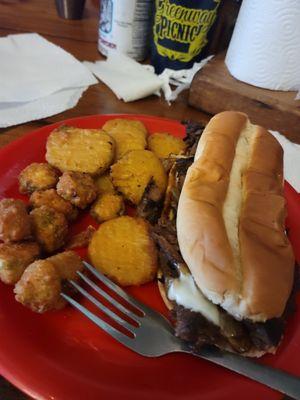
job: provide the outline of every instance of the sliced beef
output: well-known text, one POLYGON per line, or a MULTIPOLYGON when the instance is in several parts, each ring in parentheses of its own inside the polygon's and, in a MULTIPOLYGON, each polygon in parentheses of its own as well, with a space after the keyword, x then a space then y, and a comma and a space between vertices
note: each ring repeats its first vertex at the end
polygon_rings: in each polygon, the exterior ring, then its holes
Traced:
POLYGON ((205 127, 205 125, 194 121, 188 120, 183 120, 181 124, 185 125, 186 131, 186 136, 184 139, 187 145, 187 150, 188 154, 193 155, 195 154, 196 148, 199 140, 202 134, 205 127))
POLYGON ((137 216, 141 217, 145 219, 152 224, 156 224, 160 217, 163 209, 163 201, 160 190, 155 183, 153 179, 151 179, 144 192, 140 203, 137 208, 137 216))

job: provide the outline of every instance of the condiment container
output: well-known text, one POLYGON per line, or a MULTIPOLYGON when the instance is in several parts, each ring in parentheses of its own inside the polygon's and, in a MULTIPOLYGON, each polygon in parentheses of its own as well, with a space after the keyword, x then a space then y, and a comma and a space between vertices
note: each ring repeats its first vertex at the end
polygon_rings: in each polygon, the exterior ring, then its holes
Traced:
POLYGON ((108 49, 116 49, 121 52, 138 61, 142 61, 147 56, 149 40, 149 32, 151 21, 152 0, 101 0, 100 5, 100 13, 99 34, 98 49, 103 55, 107 55, 108 49))

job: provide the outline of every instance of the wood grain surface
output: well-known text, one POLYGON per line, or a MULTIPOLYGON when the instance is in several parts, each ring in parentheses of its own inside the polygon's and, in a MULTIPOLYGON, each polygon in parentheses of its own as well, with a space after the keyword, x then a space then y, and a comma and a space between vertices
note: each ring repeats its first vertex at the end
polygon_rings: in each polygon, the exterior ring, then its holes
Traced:
MULTIPOLYGON (((43 35, 47 39, 60 46, 80 60, 96 61, 102 58, 97 49, 99 0, 87 0, 82 20, 76 21, 63 20, 57 16, 54 0, 0 0, 0 36, 25 32, 37 32, 43 35)), ((87 89, 77 106, 70 110, 52 117, 0 130, 0 148, 29 132, 42 126, 72 117, 99 114, 124 113, 133 113, 148 114, 181 120, 186 119, 192 119, 204 122, 208 121, 210 116, 189 106, 187 101, 188 91, 182 93, 175 103, 170 106, 162 99, 154 96, 131 103, 120 102, 109 89, 102 82, 87 89)), ((0 400, 29 400, 27 396, 21 393, 0 376, 0 400)), ((73 400, 82 400, 80 399, 69 399, 73 400)))
MULTIPOLYGON (((95 61, 103 58, 97 50, 99 0, 87 0, 82 20, 73 21, 61 19, 57 14, 54 0, 0 0, 0 36, 25 32, 38 32, 53 43, 60 46, 80 60, 95 61)), ((63 113, 45 119, 3 129, 0 129, 0 148, 33 130, 45 125, 69 118, 96 114, 131 113, 148 114, 180 120, 185 119, 192 119, 207 122, 210 117, 206 114, 202 113, 188 106, 187 99, 188 93, 184 92, 170 107, 163 99, 153 96, 131 103, 125 103, 117 99, 113 93, 104 84, 100 83, 90 87, 83 95, 76 107, 63 113)), ((4 379, 0 377, 0 400, 25 400, 29 398, 17 390, 4 379)))
POLYGON ((268 129, 279 131, 284 134, 291 140, 300 144, 300 101, 295 101, 296 92, 273 91, 256 87, 237 80, 231 76, 225 64, 224 59, 224 53, 217 56, 195 75, 190 89, 189 98, 189 103, 193 106, 198 108, 208 113, 215 114, 225 110, 236 110, 244 112, 248 114, 252 122, 259 124, 268 129))

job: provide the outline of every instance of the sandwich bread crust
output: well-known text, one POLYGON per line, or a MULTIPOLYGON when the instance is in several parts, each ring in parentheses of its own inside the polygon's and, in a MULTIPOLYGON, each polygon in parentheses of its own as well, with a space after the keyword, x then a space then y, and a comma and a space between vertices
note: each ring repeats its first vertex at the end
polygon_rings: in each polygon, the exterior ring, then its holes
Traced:
POLYGON ((292 288, 294 271, 294 257, 291 246, 285 233, 285 223, 286 211, 283 193, 283 154, 281 146, 268 131, 256 125, 252 125, 245 114, 237 112, 223 112, 213 117, 206 127, 199 142, 194 162, 188 170, 179 201, 177 215, 177 235, 181 253, 192 273, 196 283, 205 296, 214 303, 219 305, 238 320, 248 319, 254 322, 263 322, 269 319, 280 317, 284 310, 292 288))

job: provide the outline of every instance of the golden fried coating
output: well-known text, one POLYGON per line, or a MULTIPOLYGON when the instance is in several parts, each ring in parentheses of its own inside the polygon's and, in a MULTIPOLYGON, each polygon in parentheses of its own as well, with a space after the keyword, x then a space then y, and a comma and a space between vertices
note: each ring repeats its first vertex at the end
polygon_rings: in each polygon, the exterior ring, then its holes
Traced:
POLYGON ((64 199, 58 195, 55 189, 50 189, 43 191, 37 191, 31 194, 29 201, 30 205, 34 208, 40 207, 44 205, 52 208, 58 212, 64 214, 69 221, 75 220, 78 214, 78 210, 68 201, 64 199))
POLYGON ((4 199, 0 201, 0 239, 6 243, 11 242, 15 242, 30 238, 32 230, 30 218, 27 212, 26 205, 20 200, 8 199, 4 199))
POLYGON ((72 172, 64 172, 62 176, 61 176, 57 185, 57 192, 61 197, 70 202, 74 205, 82 209, 86 208, 88 205, 94 201, 97 195, 97 188, 95 182, 89 174, 77 172, 72 172))
POLYGON ((117 160, 124 156, 128 152, 132 150, 141 150, 145 149, 147 143, 146 139, 147 135, 147 131, 144 125, 141 121, 124 119, 117 118, 108 121, 103 125, 102 129, 111 135, 116 143, 115 160, 117 160))
POLYGON ((115 193, 105 193, 100 195, 93 205, 90 212, 92 217, 96 219, 96 221, 100 223, 117 217, 123 214, 125 210, 124 202, 122 196, 115 193))
POLYGON ((155 245, 149 233, 149 227, 145 220, 127 216, 123 216, 105 222, 100 226, 94 235, 89 246, 88 251, 89 257, 94 267, 98 269, 120 285, 126 286, 131 285, 139 285, 153 280, 156 275, 157 267, 157 253, 155 245))
POLYGON ((142 121, 122 118, 115 118, 107 121, 102 127, 103 130, 107 132, 112 133, 122 131, 134 131, 138 132, 143 135, 144 138, 146 138, 148 133, 146 128, 142 121))
POLYGON ((148 148, 155 153, 158 158, 168 158, 171 154, 176 155, 180 154, 184 150, 186 146, 184 141, 180 138, 171 135, 167 133, 154 133, 148 137, 148 148))
POLYGON ((99 129, 84 129, 67 126, 61 126, 53 131, 48 138, 46 146, 46 158, 49 163, 63 172, 68 171, 74 171, 96 175, 103 173, 109 167, 113 160, 115 146, 114 141, 110 135, 99 129))
POLYGON ((95 179, 95 183, 99 194, 110 193, 115 193, 115 189, 114 187, 110 176, 109 173, 106 173, 102 175, 95 179))
POLYGON ((33 163, 28 166, 20 173, 19 178, 19 189, 20 193, 31 193, 37 190, 44 190, 52 188, 56 186, 58 179, 59 175, 57 170, 50 165, 46 163, 33 163))
POLYGON ((71 251, 64 251, 48 258, 47 257, 47 261, 49 261, 54 265, 60 276, 62 280, 70 279, 74 280, 78 280, 78 276, 75 271, 82 271, 84 267, 81 259, 75 252, 71 251))
POLYGON ((76 234, 70 238, 66 246, 64 247, 67 249, 80 248, 87 247, 91 241, 92 237, 96 230, 92 225, 89 225, 86 229, 77 234, 76 234))
POLYGON ((138 205, 149 182, 152 179, 160 191, 162 197, 165 191, 167 183, 167 178, 166 173, 162 164, 155 154, 147 150, 135 150, 128 153, 121 159, 111 167, 111 175, 114 186, 122 193, 127 200, 136 205, 138 205))
POLYGON ((67 283, 67 279, 77 280, 79 278, 75 271, 82 271, 84 267, 80 258, 77 254, 71 251, 65 251, 43 260, 35 261, 26 268, 21 278, 14 288, 16 300, 33 311, 41 313, 51 310, 60 309, 66 305, 66 301, 60 296, 61 291, 68 292, 70 288, 67 283))
POLYGON ((41 246, 43 251, 47 253, 52 253, 56 250, 60 248, 64 245, 66 236, 68 231, 68 224, 64 214, 60 213, 56 211, 52 208, 46 206, 42 206, 34 209, 30 214, 32 222, 33 230, 34 235, 36 240, 41 246))
POLYGON ((8 244, 0 244, 0 279, 3 283, 10 284, 15 284, 20 278, 27 266, 37 259, 40 253, 40 249, 38 244, 34 242, 25 242, 18 244, 14 243, 8 244))
POLYGON ((15 286, 14 291, 16 300, 33 311, 40 313, 51 310, 60 309, 65 305, 65 301, 61 298, 60 293, 62 288, 61 283, 61 278, 53 263, 47 260, 38 260, 29 265, 25 270, 21 278, 15 286))

